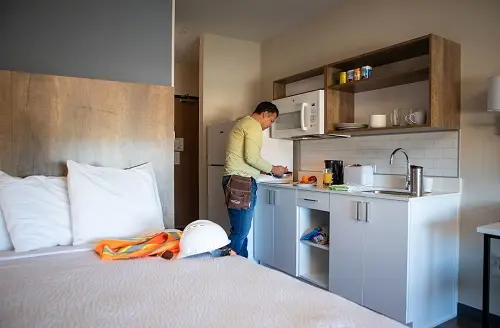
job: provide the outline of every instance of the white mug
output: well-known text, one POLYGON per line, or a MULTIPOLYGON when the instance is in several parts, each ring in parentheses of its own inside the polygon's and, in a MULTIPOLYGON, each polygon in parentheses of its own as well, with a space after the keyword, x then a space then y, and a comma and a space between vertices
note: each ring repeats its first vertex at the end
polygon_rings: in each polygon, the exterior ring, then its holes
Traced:
POLYGON ((412 112, 409 114, 405 116, 405 119, 408 124, 413 125, 413 124, 420 125, 425 124, 426 120, 426 113, 423 111, 415 111, 417 112, 412 112))

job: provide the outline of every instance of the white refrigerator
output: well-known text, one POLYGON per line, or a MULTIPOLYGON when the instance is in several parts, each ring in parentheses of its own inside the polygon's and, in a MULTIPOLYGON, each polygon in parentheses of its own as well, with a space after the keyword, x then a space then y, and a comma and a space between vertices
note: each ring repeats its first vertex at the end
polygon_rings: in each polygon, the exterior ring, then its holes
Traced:
MULTIPOLYGON (((229 233, 229 219, 226 207, 224 201, 224 195, 222 185, 222 180, 225 158, 225 154, 228 136, 232 128, 236 121, 230 121, 213 125, 207 127, 207 155, 208 193, 207 197, 208 215, 208 219, 219 224, 229 233)), ((270 138, 270 129, 266 129, 263 133, 263 138, 261 156, 270 163, 274 165, 283 165, 288 167, 289 171, 293 171, 293 141, 289 140, 275 139, 270 138)), ((249 258, 253 259, 253 229, 251 229, 248 238, 248 244, 249 258)), ((272 178, 268 176, 262 176, 262 180, 272 181, 272 178)))

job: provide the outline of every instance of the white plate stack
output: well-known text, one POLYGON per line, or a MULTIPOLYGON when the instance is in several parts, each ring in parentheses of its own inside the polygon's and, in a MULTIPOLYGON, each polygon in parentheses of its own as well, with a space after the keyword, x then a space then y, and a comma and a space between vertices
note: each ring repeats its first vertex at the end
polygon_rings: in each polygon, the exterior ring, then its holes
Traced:
POLYGON ((338 123, 336 129, 339 130, 351 130, 367 128, 368 126, 367 124, 359 123, 338 123))

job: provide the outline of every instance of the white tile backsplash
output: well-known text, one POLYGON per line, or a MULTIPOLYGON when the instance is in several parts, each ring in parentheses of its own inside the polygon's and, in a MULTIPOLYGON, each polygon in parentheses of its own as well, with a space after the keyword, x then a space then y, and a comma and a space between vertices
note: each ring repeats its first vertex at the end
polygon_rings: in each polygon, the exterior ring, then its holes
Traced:
POLYGON ((428 176, 449 177, 458 177, 459 131, 451 132, 435 132, 412 134, 378 136, 354 137, 347 139, 306 140, 300 142, 300 171, 316 171, 324 169, 324 159, 338 159, 343 160, 345 164, 353 164, 376 165, 376 174, 406 174, 406 161, 402 153, 396 154, 393 165, 389 164, 390 155, 395 148, 402 147, 407 151, 411 164, 424 166, 424 175, 428 176))

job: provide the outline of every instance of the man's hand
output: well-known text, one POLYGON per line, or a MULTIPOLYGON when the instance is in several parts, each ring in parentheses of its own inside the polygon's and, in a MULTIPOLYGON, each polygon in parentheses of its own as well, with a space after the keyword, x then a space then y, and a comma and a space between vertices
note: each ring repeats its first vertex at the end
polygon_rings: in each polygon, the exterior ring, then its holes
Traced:
POLYGON ((287 167, 281 166, 273 166, 272 169, 272 174, 278 177, 282 177, 284 174, 284 173, 288 171, 287 167))

